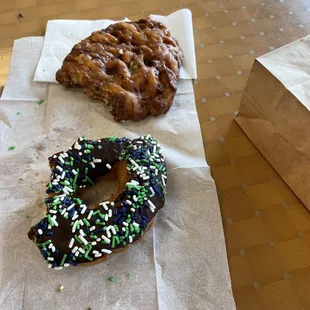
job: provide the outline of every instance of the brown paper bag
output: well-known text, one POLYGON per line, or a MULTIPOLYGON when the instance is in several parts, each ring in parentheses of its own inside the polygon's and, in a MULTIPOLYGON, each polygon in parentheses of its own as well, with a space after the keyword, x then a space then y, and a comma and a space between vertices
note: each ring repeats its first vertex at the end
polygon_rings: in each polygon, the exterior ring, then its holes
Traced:
POLYGON ((306 106, 299 101, 278 79, 257 60, 255 60, 243 96, 239 112, 236 120, 247 135, 263 155, 269 162, 293 191, 306 206, 310 211, 310 114, 306 106))

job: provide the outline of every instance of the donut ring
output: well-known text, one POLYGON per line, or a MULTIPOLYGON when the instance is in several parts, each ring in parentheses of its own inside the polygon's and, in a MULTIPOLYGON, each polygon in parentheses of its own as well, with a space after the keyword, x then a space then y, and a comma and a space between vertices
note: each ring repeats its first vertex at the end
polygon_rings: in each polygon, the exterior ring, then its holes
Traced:
POLYGON ((109 254, 122 250, 129 244, 139 239, 151 226, 155 215, 164 206, 167 174, 165 163, 160 146, 155 139, 148 135, 132 140, 125 138, 110 137, 96 141, 88 140, 82 137, 66 152, 59 152, 48 158, 52 173, 46 192, 50 195, 45 200, 47 211, 43 219, 28 231, 28 237, 35 242, 47 262, 49 268, 61 269, 70 265, 78 265, 99 262, 108 258, 109 254), (107 175, 114 171, 119 183, 119 190, 116 199, 113 195, 109 201, 102 202, 94 209, 77 197, 77 190, 94 184, 95 180, 99 177, 107 175))

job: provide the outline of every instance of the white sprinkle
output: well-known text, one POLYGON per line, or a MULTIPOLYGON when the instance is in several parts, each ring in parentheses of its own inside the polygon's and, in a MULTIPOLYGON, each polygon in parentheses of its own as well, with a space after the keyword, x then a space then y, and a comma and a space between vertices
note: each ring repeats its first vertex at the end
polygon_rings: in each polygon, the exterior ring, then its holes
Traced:
POLYGON ((150 192, 151 190, 152 195, 155 195, 155 193, 152 187, 149 187, 150 192))
POLYGON ((96 141, 100 143, 102 141, 99 139, 96 141))
POLYGON ((167 179, 167 176, 162 174, 162 177, 166 179, 167 179))
POLYGON ((55 155, 53 155, 53 158, 56 159, 58 157, 55 155))
POLYGON ((58 181, 54 181, 53 180, 52 185, 58 185, 59 184, 58 181))
POLYGON ((72 251, 72 253, 74 253, 78 250, 78 246, 75 246, 72 251))
POLYGON ((51 219, 52 219, 55 226, 58 227, 58 222, 56 220, 56 215, 52 216, 51 219))
POLYGON ((146 201, 148 202, 150 207, 155 210, 156 208, 154 204, 149 200, 146 201))
POLYGON ((72 247, 74 243, 74 240, 76 239, 72 238, 71 239, 69 244, 69 248, 73 248, 72 247))
POLYGON ((80 235, 84 237, 85 235, 84 231, 81 229, 79 231, 80 235))
POLYGON ((76 231, 76 227, 79 222, 80 221, 75 221, 72 228, 72 233, 75 233, 76 231))
POLYGON ((158 175, 158 171, 159 170, 155 169, 155 175, 158 175))
POLYGON ((82 207, 81 213, 82 214, 84 214, 85 213, 87 209, 86 205, 83 205, 83 208, 82 205, 79 207, 82 207))
POLYGON ((101 249, 101 252, 108 254, 111 254, 113 252, 111 250, 105 249, 101 249))
POLYGON ((92 253, 95 254, 99 254, 99 251, 95 250, 93 250, 92 253))
POLYGON ((108 209, 108 207, 106 203, 108 202, 103 202, 98 204, 104 207, 103 208, 107 211, 108 209))
POLYGON ((151 141, 151 144, 157 144, 156 141, 151 141))
POLYGON ((127 227, 128 225, 128 223, 124 221, 125 222, 122 222, 123 225, 127 227))
POLYGON ((102 254, 100 252, 99 254, 95 254, 95 257, 98 258, 102 256, 102 254))
POLYGON ((85 254, 84 248, 83 250, 81 247, 79 249, 80 253, 85 254))
POLYGON ((155 166, 151 165, 150 168, 151 169, 155 170, 157 168, 155 166))
POLYGON ((123 54, 123 50, 121 48, 119 51, 119 54, 123 55, 121 54, 123 54))
POLYGON ((84 224, 84 223, 80 218, 79 222, 82 227, 84 224))
POLYGON ((135 212, 135 209, 133 208, 131 208, 130 211, 135 212))
POLYGON ((64 217, 67 218, 68 216, 68 212, 65 212, 64 217))
POLYGON ((164 188, 166 185, 164 177, 163 179, 163 174, 162 177, 162 181, 164 188))
POLYGON ((63 171, 63 167, 62 169, 61 167, 57 165, 56 168, 57 169, 61 172, 63 171))
POLYGON ((105 242, 110 243, 110 239, 108 238, 104 235, 101 236, 101 237, 105 242))
POLYGON ((112 233, 115 235, 116 235, 116 230, 114 226, 111 226, 112 233))
POLYGON ((95 240, 98 242, 100 242, 101 241, 100 237, 95 240))
POLYGON ((64 164, 64 160, 60 155, 58 158, 62 164, 64 164))
POLYGON ((147 140, 151 138, 150 137, 152 136, 148 135, 146 137, 147 140))
POLYGON ((113 202, 110 203, 112 207, 116 204, 113 202))
POLYGON ((149 176, 145 176, 144 175, 143 180, 148 180, 149 178, 149 176))
POLYGON ((48 257, 47 260, 50 261, 54 261, 54 258, 52 257, 48 257))
POLYGON ((91 244, 93 246, 97 245, 97 242, 96 241, 92 241, 91 244))
POLYGON ((64 208, 61 213, 61 215, 64 215, 65 214, 67 209, 65 208, 64 208))
MULTIPOLYGON (((135 180, 131 180, 131 183, 134 185, 139 185, 139 182, 135 180)), ((130 183, 129 182, 129 184, 130 184, 130 183)))
POLYGON ((64 157, 69 157, 69 156, 66 152, 62 155, 64 155, 64 157))
POLYGON ((76 142, 74 146, 75 149, 80 150, 81 150, 82 146, 81 148, 81 145, 76 142))
POLYGON ((135 142, 138 144, 143 144, 143 141, 139 140, 135 142))
POLYGON ((54 270, 62 270, 64 268, 62 267, 55 267, 54 270))
POLYGON ((103 219, 107 222, 109 218, 108 214, 105 214, 105 219, 103 219))
POLYGON ((112 168, 110 164, 107 163, 106 166, 109 170, 110 169, 112 168))
POLYGON ((67 209, 69 212, 75 205, 75 203, 72 203, 67 209))
POLYGON ((126 232, 126 231, 125 227, 122 227, 122 231, 126 232))
POLYGON ((64 191, 65 189, 70 192, 72 193, 74 191, 72 189, 66 186, 64 187, 64 191))
POLYGON ((138 201, 137 197, 135 196, 137 195, 133 195, 133 199, 136 203, 138 201))
POLYGON ((109 209, 109 214, 108 212, 109 217, 112 217, 112 211, 113 210, 109 209))
POLYGON ((128 205, 132 205, 132 202, 130 200, 126 200, 126 202, 128 205))
POLYGON ((43 233, 44 232, 40 229, 38 229, 38 232, 41 236, 43 233))
POLYGON ((66 189, 67 188, 63 188, 63 192, 67 195, 71 195, 70 194, 66 189))
MULTIPOLYGON (((67 185, 70 185, 70 182, 67 180, 66 180, 63 182, 67 185)), ((65 173, 65 172, 66 171, 62 172, 65 173)))
POLYGON ((78 211, 75 211, 73 216, 72 219, 73 221, 77 219, 79 216, 77 212, 78 211))
POLYGON ((69 263, 65 263, 64 266, 65 267, 69 267, 71 265, 69 263))
POLYGON ((76 251, 75 254, 76 257, 78 257, 80 253, 78 252, 80 251, 76 251))
POLYGON ((95 163, 101 163, 103 161, 100 159, 96 159, 96 158, 92 161, 95 163))
POLYGON ((52 264, 49 263, 48 266, 48 268, 52 268, 52 264))
POLYGON ((129 236, 129 243, 132 243, 133 239, 132 236, 129 236))
POLYGON ((93 226, 88 230, 92 231, 96 229, 96 228, 97 227, 93 226))
POLYGON ((56 250, 55 246, 52 247, 52 252, 55 252, 56 250))
POLYGON ((78 172, 74 169, 72 169, 72 172, 75 176, 77 173, 78 172))
POLYGON ((80 235, 79 237, 82 242, 86 245, 88 244, 87 240, 82 236, 80 235))
POLYGON ((136 227, 139 227, 139 224, 135 222, 134 221, 132 225, 136 227))
POLYGON ((106 230, 107 237, 110 238, 111 238, 111 234, 109 228, 109 226, 106 230))
POLYGON ((50 243, 48 247, 50 250, 53 246, 53 243, 50 243))
POLYGON ((91 218, 93 214, 93 210, 91 210, 88 215, 87 218, 87 220, 91 220, 89 219, 91 218))
POLYGON ((48 229, 51 229, 52 228, 50 224, 48 225, 48 229))
POLYGON ((90 162, 91 167, 94 168, 95 168, 95 164, 92 162, 90 162))
POLYGON ((57 214, 57 211, 52 209, 51 210, 50 208, 49 213, 53 214, 57 214))
POLYGON ((156 153, 156 145, 154 145, 153 149, 153 153, 156 153))

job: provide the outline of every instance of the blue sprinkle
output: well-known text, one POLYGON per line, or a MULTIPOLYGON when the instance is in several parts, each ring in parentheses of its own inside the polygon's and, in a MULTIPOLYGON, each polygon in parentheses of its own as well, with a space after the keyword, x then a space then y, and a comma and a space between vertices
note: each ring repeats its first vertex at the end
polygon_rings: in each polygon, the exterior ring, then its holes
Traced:
POLYGON ((54 235, 53 234, 53 232, 51 231, 47 231, 46 230, 45 235, 50 236, 54 235))
POLYGON ((55 251, 55 255, 57 258, 59 254, 59 250, 57 248, 55 251))
POLYGON ((89 234, 89 232, 90 232, 88 227, 86 227, 86 233, 89 234))
POLYGON ((78 266, 79 265, 71 260, 69 260, 69 263, 74 266, 78 266))
POLYGON ((98 229, 93 231, 94 235, 95 234, 102 232, 104 230, 101 228, 98 229))

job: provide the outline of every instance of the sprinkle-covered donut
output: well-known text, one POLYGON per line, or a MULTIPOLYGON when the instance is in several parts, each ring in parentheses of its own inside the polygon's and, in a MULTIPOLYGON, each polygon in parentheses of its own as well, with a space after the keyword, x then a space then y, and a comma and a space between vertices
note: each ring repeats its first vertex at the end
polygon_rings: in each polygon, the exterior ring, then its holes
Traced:
POLYGON ((29 230, 28 237, 35 242, 48 264, 49 268, 61 269, 68 266, 97 262, 107 259, 109 254, 119 251, 131 243, 138 240, 151 225, 155 214, 164 206, 165 198, 165 189, 167 176, 165 163, 160 146, 155 139, 148 135, 132 140, 125 138, 110 137, 96 141, 88 140, 82 137, 66 152, 57 153, 50 157, 51 177, 46 192, 50 195, 45 200, 47 211, 43 219, 29 230), (117 175, 119 186, 119 191, 116 198, 112 197, 109 201, 100 202, 94 209, 77 196, 80 189, 94 185, 98 178, 113 172, 117 175))

